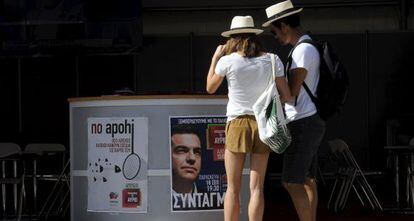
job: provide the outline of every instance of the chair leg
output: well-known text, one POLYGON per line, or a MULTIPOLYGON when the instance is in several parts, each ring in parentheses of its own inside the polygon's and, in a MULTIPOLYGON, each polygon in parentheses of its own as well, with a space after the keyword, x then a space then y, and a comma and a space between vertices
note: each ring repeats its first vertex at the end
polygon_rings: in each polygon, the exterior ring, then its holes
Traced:
POLYGON ((338 186, 338 182, 340 179, 339 175, 340 176, 339 174, 338 174, 335 180, 330 196, 327 204, 327 208, 330 209, 332 200, 336 190, 337 184, 338 186))
POLYGON ((58 207, 57 209, 58 213, 59 214, 63 213, 65 202, 68 200, 69 194, 71 192, 67 191, 62 198, 61 202, 58 207))
POLYGON ((347 155, 352 163, 352 165, 354 165, 361 179, 361 183, 364 184, 367 190, 367 192, 370 196, 370 200, 371 198, 374 204, 374 208, 373 209, 377 208, 378 210, 382 211, 383 209, 379 201, 371 187, 368 182, 366 178, 358 164, 356 160, 350 151, 348 149, 348 153, 347 155))
POLYGON ((33 161, 33 181, 32 179, 33 185, 33 204, 34 214, 37 214, 37 162, 35 158, 33 161))
POLYGON ((25 198, 25 181, 24 183, 25 178, 25 174, 23 172, 21 179, 21 184, 20 195, 19 206, 17 212, 17 221, 21 221, 23 206, 23 202, 25 198))
POLYGON ((399 179, 399 159, 398 154, 395 154, 395 160, 394 165, 395 169, 394 173, 395 171, 395 180, 396 196, 396 201, 399 205, 400 203, 400 190, 399 186, 400 188, 399 179))
POLYGON ((355 185, 352 186, 352 187, 359 200, 360 201, 362 206, 365 207, 365 204, 362 198, 362 197, 358 191, 355 185))
POLYGON ((324 186, 326 186, 326 182, 320 167, 318 163, 317 165, 317 173, 319 174, 320 178, 321 181, 324 186))
MULTIPOLYGON (((2 207, 3 215, 5 218, 6 214, 6 186, 3 182, 1 185, 2 193, 2 207)), ((6 175, 6 162, 4 161, 0 162, 2 163, 2 178, 5 179, 6 175)))
POLYGON ((339 214, 342 210, 343 212, 343 205, 345 200, 346 202, 347 192, 349 187, 350 173, 350 168, 348 168, 343 170, 342 182, 341 185, 340 190, 337 196, 335 203, 334 211, 339 214))
POLYGON ((68 213, 70 206, 70 201, 69 199, 67 203, 66 201, 66 205, 63 211, 62 216, 63 217, 68 213))
POLYGON ((47 218, 51 212, 54 206, 55 205, 56 205, 58 198, 60 194, 64 188, 65 187, 64 185, 60 185, 58 189, 54 192, 55 194, 55 195, 50 204, 50 206, 45 215, 46 219, 47 219, 47 218))
POLYGON ((413 188, 412 180, 413 182, 412 177, 412 172, 411 168, 408 168, 407 187, 409 202, 409 204, 408 205, 413 208, 414 208, 413 205, 414 205, 413 202, 414 202, 413 197, 414 196, 412 186, 413 188))
POLYGON ((408 183, 410 195, 411 200, 410 205, 413 210, 414 210, 414 154, 410 154, 409 158, 409 162, 408 171, 409 169, 408 178, 409 178, 408 183))
MULTIPOLYGON (((70 163, 70 161, 69 159, 66 163, 66 164, 58 178, 55 184, 47 198, 42 207, 42 208, 39 213, 39 217, 44 216, 47 218, 56 199, 52 199, 54 193, 57 191, 61 191, 57 189, 60 183, 63 180, 64 176, 67 181, 67 179, 65 173, 70 163), (49 206, 49 209, 46 208, 49 206), (50 206, 48 205, 51 204, 50 206), (52 203, 51 201, 52 200, 52 203)), ((63 188, 62 187, 61 185, 59 189, 63 188)))
POLYGON ((410 201, 410 186, 409 181, 410 183, 410 176, 409 178, 410 169, 408 165, 406 169, 407 176, 405 180, 405 185, 406 183, 405 190, 405 200, 407 205, 409 205, 410 201))
POLYGON ((356 175, 356 171, 353 169, 352 168, 349 172, 349 178, 347 179, 347 183, 343 198, 342 198, 340 206, 341 212, 345 207, 346 203, 349 196, 350 191, 354 182, 355 177, 356 175))
POLYGON ((335 200, 334 207, 334 211, 335 213, 339 213, 340 211, 339 212, 339 207, 341 200, 342 196, 343 196, 346 184, 346 174, 344 170, 344 173, 341 178, 341 182, 338 193, 335 200))
POLYGON ((363 192, 365 196, 365 197, 367 200, 372 209, 374 210, 376 209, 374 204, 374 200, 372 194, 370 194, 370 192, 368 188, 368 186, 363 184, 363 180, 362 182, 359 178, 358 183, 360 185, 361 189, 363 192))
MULTIPOLYGON (((18 203, 18 199, 17 201, 18 196, 17 183, 14 183, 13 185, 13 189, 14 209, 15 213, 19 212, 18 211, 17 205, 18 203)), ((13 160, 13 177, 16 178, 17 178, 17 161, 15 160, 13 160)))

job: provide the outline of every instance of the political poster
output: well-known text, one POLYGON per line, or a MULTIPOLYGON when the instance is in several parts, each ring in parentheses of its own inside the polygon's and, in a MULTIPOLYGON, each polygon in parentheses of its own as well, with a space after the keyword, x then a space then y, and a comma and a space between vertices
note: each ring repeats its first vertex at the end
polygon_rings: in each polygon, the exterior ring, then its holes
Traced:
POLYGON ((172 212, 187 211, 208 211, 223 210, 225 192, 227 187, 227 181, 224 164, 225 126, 227 117, 223 116, 172 116, 170 119, 170 140, 171 170, 171 208, 172 212))
POLYGON ((147 188, 148 142, 148 118, 142 118, 118 117, 116 118, 88 118, 88 167, 87 171, 88 177, 88 197, 87 210, 97 212, 114 212, 137 213, 147 213, 147 188))

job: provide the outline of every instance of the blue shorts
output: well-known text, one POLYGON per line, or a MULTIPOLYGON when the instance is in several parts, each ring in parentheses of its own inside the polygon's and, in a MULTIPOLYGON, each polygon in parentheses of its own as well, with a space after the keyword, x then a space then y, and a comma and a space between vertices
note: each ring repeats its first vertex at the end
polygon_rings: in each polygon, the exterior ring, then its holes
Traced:
POLYGON ((325 132, 325 122, 320 118, 318 114, 317 114, 291 122, 288 125, 292 138, 291 144, 284 153, 282 178, 282 182, 289 183, 303 184, 307 178, 315 178, 317 170, 317 153, 325 132))

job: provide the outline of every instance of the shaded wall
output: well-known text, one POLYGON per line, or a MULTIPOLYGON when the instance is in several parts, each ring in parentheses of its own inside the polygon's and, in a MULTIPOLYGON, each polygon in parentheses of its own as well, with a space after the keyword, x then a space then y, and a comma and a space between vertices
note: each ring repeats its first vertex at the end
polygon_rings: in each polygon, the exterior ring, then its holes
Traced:
MULTIPOLYGON (((57 142, 68 143, 68 109, 67 98, 79 96, 96 96, 114 93, 114 90, 128 87, 141 94, 170 93, 204 93, 205 79, 212 55, 217 44, 225 42, 222 38, 214 36, 187 36, 145 36, 141 50, 138 54, 122 55, 67 55, 36 57, 14 57, 0 58, 2 70, 0 85, 0 94, 3 104, 0 113, 2 120, 0 135, 0 141, 13 141, 23 144, 30 142, 57 142)), ((327 138, 341 137, 350 143, 356 156, 364 166, 378 168, 384 165, 383 147, 385 143, 385 120, 390 117, 411 115, 410 104, 414 94, 410 85, 414 80, 410 66, 413 55, 413 45, 414 32, 394 32, 385 33, 331 34, 317 35, 318 38, 328 40, 333 44, 348 70, 351 84, 350 96, 342 115, 330 121, 327 138)), ((281 46, 269 35, 263 35, 263 40, 270 51, 278 53, 284 62, 290 47, 281 46)), ((223 84, 218 93, 223 94, 227 93, 226 84, 223 84)), ((327 149, 325 145, 321 152, 322 160, 326 158, 327 149)))
MULTIPOLYGON (((236 15, 249 15, 253 16, 256 26, 260 26, 266 20, 265 8, 281 1, 277 0, 258 0, 254 1, 244 0, 239 1, 225 0, 226 1, 213 0, 209 1, 205 0, 196 1, 188 0, 171 1, 165 0, 143 0, 143 32, 148 35, 177 34, 194 33, 198 35, 216 35, 229 28, 232 17, 236 15)), ((362 0, 358 1, 348 0, 291 0, 299 7, 305 8, 301 13, 303 19, 302 26, 306 29, 311 30, 315 33, 342 33, 371 31, 410 30, 414 28, 414 0, 362 0)))

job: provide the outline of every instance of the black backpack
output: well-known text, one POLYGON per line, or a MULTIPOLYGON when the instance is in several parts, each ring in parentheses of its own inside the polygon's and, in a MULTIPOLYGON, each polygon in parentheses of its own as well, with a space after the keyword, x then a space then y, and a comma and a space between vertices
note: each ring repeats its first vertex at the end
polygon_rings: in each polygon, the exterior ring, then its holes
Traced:
POLYGON ((347 98, 349 90, 349 81, 346 69, 328 42, 320 41, 316 41, 309 39, 305 39, 305 40, 298 42, 291 51, 288 57, 288 62, 286 66, 286 75, 290 69, 292 61, 292 52, 300 43, 308 43, 313 45, 318 51, 320 55, 320 77, 316 93, 317 97, 314 96, 304 81, 303 86, 314 103, 321 118, 325 120, 341 111, 347 98))

